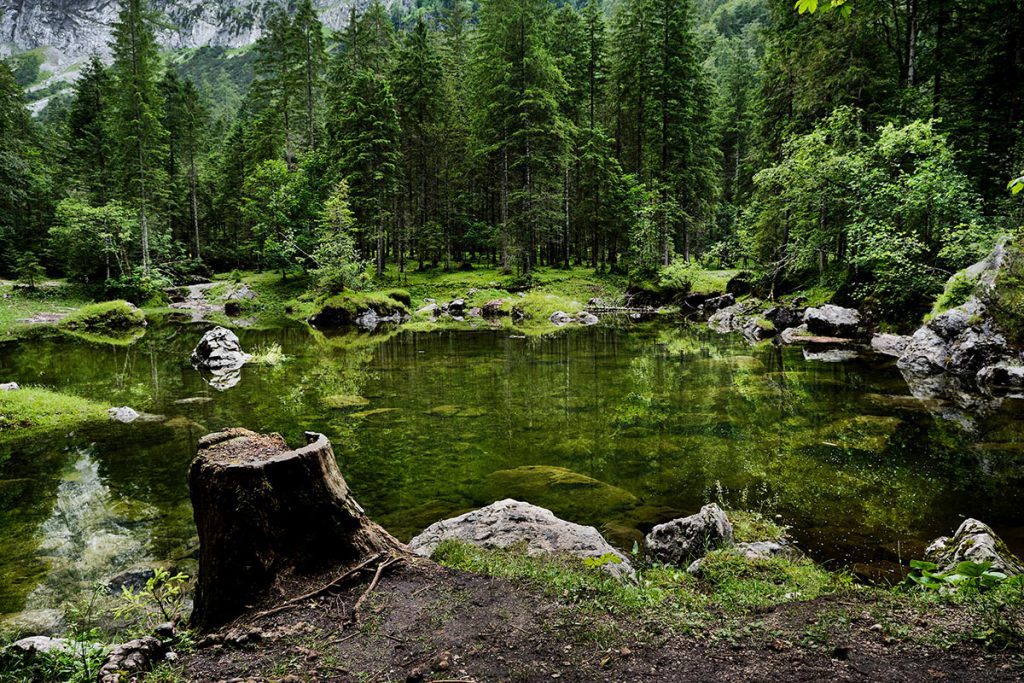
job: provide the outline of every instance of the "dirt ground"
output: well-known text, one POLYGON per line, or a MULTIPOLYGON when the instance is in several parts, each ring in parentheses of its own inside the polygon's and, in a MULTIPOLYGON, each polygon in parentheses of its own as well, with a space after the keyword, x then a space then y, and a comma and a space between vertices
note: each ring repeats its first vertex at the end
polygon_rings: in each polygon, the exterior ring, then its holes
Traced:
MULTIPOLYGON (((294 683, 301 681, 441 681, 462 683, 500 681, 851 681, 1024 681, 1024 667, 1019 653, 995 652, 968 643, 939 648, 913 638, 892 638, 871 615, 876 607, 870 596, 846 595, 784 605, 744 619, 742 627, 705 624, 691 634, 659 633, 657 628, 560 602, 514 582, 444 568, 425 560, 408 560, 389 566, 371 592, 372 567, 331 591, 263 617, 257 614, 276 603, 271 601, 200 641, 195 651, 180 659, 183 677, 188 681, 248 681, 294 683)), ((301 595, 325 585, 332 576, 291 584, 282 596, 301 595)), ((906 619, 905 635, 922 626, 919 616, 894 614, 896 620, 906 619)))

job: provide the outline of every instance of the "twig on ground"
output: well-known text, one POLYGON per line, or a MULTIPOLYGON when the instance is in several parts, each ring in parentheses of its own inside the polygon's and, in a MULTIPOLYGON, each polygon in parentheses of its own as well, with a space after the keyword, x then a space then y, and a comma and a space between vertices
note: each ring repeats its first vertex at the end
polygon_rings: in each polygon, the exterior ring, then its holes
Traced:
MULTIPOLYGON (((278 606, 268 610, 256 614, 253 618, 254 621, 280 612, 290 608, 301 602, 318 596, 329 590, 338 584, 380 558, 383 553, 378 553, 355 567, 347 571, 323 586, 313 591, 289 600, 278 606)), ((379 565, 375 581, 379 576, 381 568, 379 565)), ((383 566, 388 563, 382 563, 383 566)))
POLYGON ((368 597, 376 587, 382 575, 384 569, 402 560, 402 557, 394 557, 386 561, 379 564, 372 580, 367 588, 356 602, 353 608, 353 619, 358 622, 359 617, 358 613, 362 604, 368 597))

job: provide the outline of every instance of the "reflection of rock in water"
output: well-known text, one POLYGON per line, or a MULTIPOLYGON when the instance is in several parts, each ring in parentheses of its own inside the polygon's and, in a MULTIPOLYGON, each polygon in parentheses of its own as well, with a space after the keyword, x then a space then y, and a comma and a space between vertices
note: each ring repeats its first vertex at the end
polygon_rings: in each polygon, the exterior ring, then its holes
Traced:
POLYGON ((214 371, 210 370, 202 373, 202 376, 209 386, 219 391, 224 391, 233 387, 239 383, 241 379, 241 367, 227 368, 214 371))
POLYGON ((91 450, 80 450, 72 469, 66 471, 57 492, 57 498, 50 516, 40 527, 39 534, 42 538, 37 554, 50 566, 41 582, 26 599, 26 611, 59 607, 63 601, 122 568, 140 560, 144 552, 142 539, 130 529, 131 521, 152 516, 153 512, 146 506, 136 506, 115 500, 101 478, 91 450))
POLYGON ((923 375, 901 368, 901 372, 913 396, 922 400, 932 414, 955 423, 967 431, 973 432, 978 430, 977 420, 995 412, 1003 402, 1001 398, 979 393, 973 383, 951 374, 923 375))

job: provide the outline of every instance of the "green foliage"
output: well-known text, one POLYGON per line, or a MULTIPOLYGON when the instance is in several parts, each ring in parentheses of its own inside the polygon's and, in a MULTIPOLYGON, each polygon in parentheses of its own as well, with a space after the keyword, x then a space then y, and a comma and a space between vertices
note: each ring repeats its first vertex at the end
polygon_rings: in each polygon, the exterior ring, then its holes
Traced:
POLYGON ((31 290, 35 290, 38 286, 46 277, 46 273, 38 258, 35 254, 29 252, 25 252, 18 257, 15 263, 14 271, 19 283, 23 284, 31 290))
POLYGON ((360 289, 365 285, 364 264, 360 261, 355 245, 355 223, 348 199, 348 187, 346 181, 341 181, 328 198, 320 218, 316 249, 313 256, 317 266, 315 277, 320 288, 327 292, 337 292, 347 289, 360 289))
POLYGON ((189 577, 183 573, 171 574, 167 569, 155 568, 153 576, 147 579, 145 586, 137 592, 133 587, 123 586, 120 603, 114 610, 115 617, 137 624, 141 624, 145 630, 150 631, 160 623, 169 622, 177 623, 184 618, 189 586, 189 577))
POLYGON ((968 277, 965 271, 958 271, 953 277, 948 280, 941 294, 936 299, 928 317, 933 317, 964 303, 975 293, 976 283, 968 277))
POLYGON ((974 562, 968 561, 960 562, 954 569, 947 572, 939 572, 937 564, 921 560, 912 560, 910 564, 911 572, 908 576, 905 585, 912 586, 917 586, 923 589, 936 590, 942 588, 957 588, 964 587, 977 590, 984 590, 993 588, 1009 578, 1004 572, 993 571, 991 562, 974 562))
POLYGON ((860 131, 857 112, 841 108, 810 134, 794 138, 785 145, 782 162, 755 175, 755 195, 746 219, 746 235, 754 247, 753 256, 772 263, 777 272, 804 278, 816 271, 820 277, 835 269, 848 270, 855 280, 856 290, 883 319, 897 319, 932 297, 947 273, 964 267, 990 246, 996 233, 982 221, 979 200, 958 168, 945 136, 936 131, 933 123, 915 122, 902 127, 886 124, 872 140, 860 131))
POLYGON ((124 300, 114 300, 106 302, 87 305, 76 311, 62 321, 61 325, 70 329, 95 330, 122 330, 139 326, 145 324, 145 316, 141 310, 124 300))
POLYGON ((63 200, 57 205, 54 222, 49 231, 51 249, 61 256, 65 273, 72 279, 87 283, 101 282, 112 277, 125 277, 132 273, 138 229, 137 216, 126 204, 116 201, 99 206, 93 206, 81 198, 72 196, 63 200))

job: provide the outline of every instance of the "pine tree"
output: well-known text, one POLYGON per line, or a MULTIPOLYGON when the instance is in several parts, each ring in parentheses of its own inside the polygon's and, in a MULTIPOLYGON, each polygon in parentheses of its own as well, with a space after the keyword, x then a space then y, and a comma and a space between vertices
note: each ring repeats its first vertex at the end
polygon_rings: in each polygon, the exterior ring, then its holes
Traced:
POLYGON ((160 121, 161 103, 157 85, 160 67, 160 59, 152 26, 153 17, 143 0, 121 0, 119 17, 114 26, 112 47, 114 58, 112 70, 115 88, 112 128, 117 146, 115 153, 120 195, 137 209, 140 230, 143 273, 148 276, 152 265, 150 249, 152 224, 165 179, 162 166, 166 142, 166 134, 160 121))
POLYGON ((302 41, 297 35, 295 26, 284 10, 278 10, 268 21, 264 34, 256 44, 257 54, 253 92, 259 101, 259 114, 254 120, 259 135, 267 147, 277 150, 273 155, 264 158, 281 158, 293 169, 297 164, 296 143, 302 109, 301 103, 304 90, 304 69, 297 49, 302 41))
POLYGON ((297 51, 301 70, 306 138, 304 142, 307 149, 312 152, 317 149, 320 135, 321 117, 320 112, 322 97, 324 71, 326 64, 326 54, 322 26, 311 0, 301 0, 293 21, 293 36, 297 43, 297 51))
POLYGON ((392 205, 397 187, 399 155, 399 137, 400 129, 394 101, 388 81, 379 75, 364 69, 355 75, 345 100, 346 115, 339 126, 340 147, 342 154, 340 165, 351 192, 352 209, 365 239, 373 240, 376 256, 375 263, 378 276, 383 273, 388 238, 394 219, 392 205))
MULTIPOLYGON (((406 36, 395 67, 394 89, 401 129, 402 169, 401 220, 418 240, 424 243, 429 241, 424 231, 427 225, 436 222, 438 216, 440 175, 443 120, 444 90, 444 72, 436 37, 421 17, 406 36)), ((404 250, 399 246, 400 259, 404 250)))
POLYGON ((477 134, 483 152, 489 158, 493 173, 498 180, 503 246, 514 257, 521 272, 527 276, 531 273, 541 241, 561 232, 563 187, 562 163, 568 140, 568 126, 559 106, 566 84, 550 51, 551 7, 546 0, 488 0, 480 6, 479 26, 472 74, 477 110, 477 134))
POLYGON ((94 205, 104 205, 110 197, 110 168, 113 142, 110 137, 109 130, 113 94, 110 74, 97 55, 93 55, 82 71, 74 86, 73 98, 68 115, 69 152, 68 161, 75 183, 87 194, 94 205))

